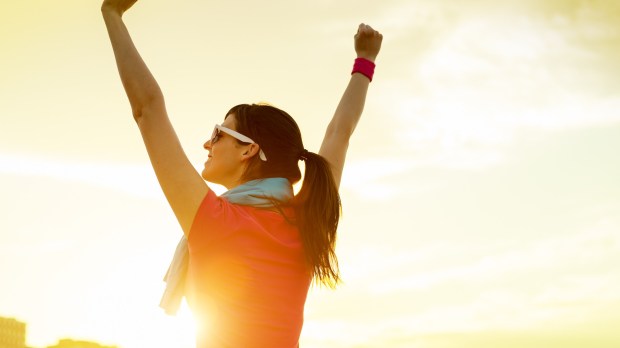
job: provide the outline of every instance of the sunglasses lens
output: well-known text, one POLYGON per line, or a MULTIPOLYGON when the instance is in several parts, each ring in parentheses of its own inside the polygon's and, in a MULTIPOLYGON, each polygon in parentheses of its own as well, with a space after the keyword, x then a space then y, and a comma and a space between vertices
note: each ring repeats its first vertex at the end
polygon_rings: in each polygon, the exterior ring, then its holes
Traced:
POLYGON ((216 127, 213 132, 211 138, 211 144, 212 144, 216 143, 219 139, 219 131, 216 127))

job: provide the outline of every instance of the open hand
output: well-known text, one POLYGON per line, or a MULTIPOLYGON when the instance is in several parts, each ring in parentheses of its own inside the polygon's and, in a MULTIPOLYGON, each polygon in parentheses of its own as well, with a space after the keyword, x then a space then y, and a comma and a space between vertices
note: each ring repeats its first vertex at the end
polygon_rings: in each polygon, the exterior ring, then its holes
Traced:
POLYGON ((354 37, 355 45, 355 50, 358 58, 364 58, 370 60, 374 62, 380 50, 383 36, 378 31, 374 30, 371 26, 361 23, 358 28, 358 30, 354 37))
POLYGON ((121 15, 135 4, 138 0, 104 0, 101 8, 103 12, 104 11, 111 11, 120 15, 121 15))

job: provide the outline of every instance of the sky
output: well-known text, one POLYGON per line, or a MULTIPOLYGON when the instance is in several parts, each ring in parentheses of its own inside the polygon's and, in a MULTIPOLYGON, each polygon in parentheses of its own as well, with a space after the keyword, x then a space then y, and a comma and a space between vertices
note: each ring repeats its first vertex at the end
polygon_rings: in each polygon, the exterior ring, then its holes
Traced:
MULTIPOLYGON (((266 101, 289 112, 299 123, 307 149, 317 152, 325 129, 346 86, 355 55, 352 38, 360 21, 372 25, 385 36, 363 116, 351 141, 341 187, 343 210, 337 249, 344 283, 335 291, 312 287, 307 302, 301 347, 375 347, 458 348, 515 347, 616 347, 620 345, 620 175, 620 15, 620 1, 545 0, 503 1, 474 0, 298 1, 227 2, 140 0, 124 17, 136 45, 164 91, 169 115, 189 159, 199 169, 207 156, 202 144, 232 105, 266 101)), ((0 2, 0 315, 28 323, 28 345, 42 348, 64 337, 96 341, 125 348, 193 347, 192 317, 185 306, 178 317, 168 317, 157 307, 164 285, 162 278, 182 232, 158 187, 117 73, 98 2, 78 0, 25 0, 0 2)))

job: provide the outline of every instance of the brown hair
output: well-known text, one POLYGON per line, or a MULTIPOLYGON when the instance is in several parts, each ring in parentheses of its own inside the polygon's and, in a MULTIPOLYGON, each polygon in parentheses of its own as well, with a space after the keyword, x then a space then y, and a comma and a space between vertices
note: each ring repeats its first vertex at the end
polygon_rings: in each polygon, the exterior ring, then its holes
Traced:
POLYGON ((326 159, 319 155, 311 152, 305 152, 299 127, 292 117, 282 110, 267 104, 241 104, 232 108, 226 115, 235 114, 237 131, 251 138, 260 146, 267 158, 266 162, 260 160, 259 156, 253 156, 241 180, 246 181, 263 178, 278 177, 287 178, 293 185, 302 179, 298 161, 303 157, 305 164, 305 174, 301 189, 290 204, 295 208, 294 222, 299 228, 306 258, 315 282, 333 288, 339 283, 340 279, 337 258, 335 252, 336 233, 341 211, 340 197, 333 176, 330 165, 326 159))

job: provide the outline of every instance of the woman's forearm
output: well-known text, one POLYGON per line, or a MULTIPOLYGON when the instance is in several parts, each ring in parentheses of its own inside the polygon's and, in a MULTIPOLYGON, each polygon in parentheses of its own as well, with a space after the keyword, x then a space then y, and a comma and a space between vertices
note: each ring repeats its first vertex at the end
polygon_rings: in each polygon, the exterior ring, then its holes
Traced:
POLYGON ((163 103, 163 95, 159 86, 138 52, 122 19, 121 15, 111 10, 107 10, 104 8, 102 12, 114 53, 118 70, 125 90, 132 108, 134 118, 140 117, 144 108, 150 106, 151 103, 163 103))
POLYGON ((353 73, 349 83, 339 103, 327 130, 327 134, 335 134, 343 140, 347 141, 353 133, 362 114, 364 107, 367 93, 374 69, 374 62, 379 52, 381 46, 382 38, 381 34, 368 25, 361 23, 354 37, 354 43, 357 56, 361 61, 356 60, 353 73))
POLYGON ((354 73, 351 77, 348 85, 337 107, 333 117, 328 127, 328 131, 333 131, 347 136, 351 136, 357 125, 357 124, 361 117, 363 111, 367 93, 369 88, 370 80, 365 76, 359 73, 354 73))

